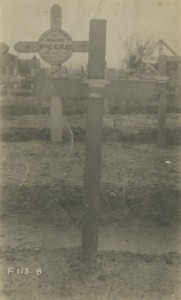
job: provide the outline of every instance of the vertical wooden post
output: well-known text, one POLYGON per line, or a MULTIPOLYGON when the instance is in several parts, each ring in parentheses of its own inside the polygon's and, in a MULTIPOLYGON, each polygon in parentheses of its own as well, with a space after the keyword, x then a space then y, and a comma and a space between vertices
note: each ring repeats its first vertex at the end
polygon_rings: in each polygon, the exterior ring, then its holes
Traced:
POLYGON ((62 142, 63 121, 62 110, 62 105, 60 97, 56 96, 53 96, 51 99, 51 117, 50 115, 51 123, 51 141, 54 142, 62 142))
POLYGON ((109 100, 110 99, 106 98, 104 100, 104 115, 109 115, 109 100))
MULTIPOLYGON (((102 138, 102 134, 104 107, 104 100, 102 94, 103 86, 96 87, 96 84, 89 85, 90 93, 87 103, 86 137, 85 163, 84 184, 84 201, 87 213, 84 219, 82 238, 82 260, 85 262, 91 261, 92 262, 96 262, 97 256, 98 234, 100 206, 100 188, 101 158, 102 138)), ((89 45, 88 74, 88 79, 89 79, 95 82, 105 78, 105 61, 106 39, 106 20, 90 20, 89 45)))
POLYGON ((177 81, 175 92, 175 97, 177 101, 181 98, 181 62, 179 62, 178 65, 177 81))
POLYGON ((167 81, 166 77, 167 73, 167 59, 165 55, 161 55, 159 58, 159 61, 158 66, 160 78, 158 80, 159 95, 158 102, 158 119, 157 138, 157 145, 160 147, 164 147, 165 145, 165 134, 166 114, 166 95, 167 81))
POLYGON ((165 55, 160 55, 159 58, 158 62, 158 66, 159 76, 167 76, 167 56, 165 55))
POLYGON ((157 145, 160 147, 164 147, 165 145, 165 134, 166 116, 166 82, 159 82, 159 91, 158 108, 158 121, 157 138, 157 145))

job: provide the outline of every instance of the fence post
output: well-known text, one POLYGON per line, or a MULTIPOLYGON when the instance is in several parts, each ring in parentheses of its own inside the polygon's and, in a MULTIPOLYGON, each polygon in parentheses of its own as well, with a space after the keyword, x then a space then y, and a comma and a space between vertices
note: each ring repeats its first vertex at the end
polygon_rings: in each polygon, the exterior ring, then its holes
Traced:
POLYGON ((161 77, 157 77, 158 83, 159 96, 158 99, 158 119, 157 138, 157 143, 158 147, 164 147, 165 145, 165 135, 166 115, 166 104, 167 88, 167 84, 168 78, 166 77, 167 73, 167 59, 166 55, 160 55, 159 57, 158 66, 159 76, 161 77))
POLYGON ((178 66, 177 81, 175 93, 176 100, 179 100, 181 97, 181 61, 180 63, 179 61, 178 66))
POLYGON ((106 98, 104 100, 104 115, 109 115, 109 100, 110 99, 106 98))
POLYGON ((158 79, 159 90, 158 109, 158 119, 157 138, 157 145, 160 147, 164 147, 166 142, 165 140, 166 134, 165 126, 166 124, 166 105, 167 87, 167 79, 158 79))

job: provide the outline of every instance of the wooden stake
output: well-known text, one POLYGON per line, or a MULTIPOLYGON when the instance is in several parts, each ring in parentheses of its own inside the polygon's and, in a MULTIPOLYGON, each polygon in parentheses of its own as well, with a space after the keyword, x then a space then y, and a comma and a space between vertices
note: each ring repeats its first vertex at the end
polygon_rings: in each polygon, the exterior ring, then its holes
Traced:
POLYGON ((167 59, 165 55, 161 55, 159 58, 158 67, 159 71, 160 79, 158 79, 159 85, 159 89, 158 108, 158 119, 157 138, 157 145, 160 147, 164 147, 165 145, 165 134, 166 114, 166 96, 167 80, 164 79, 164 76, 166 79, 167 71, 167 59))
POLYGON ((109 100, 110 99, 106 98, 104 100, 104 115, 109 115, 109 100))
POLYGON ((158 120, 157 137, 157 145, 160 147, 164 147, 165 145, 165 133, 166 115, 166 83, 159 83, 159 92, 158 109, 158 120))
MULTIPOLYGON (((100 204, 100 187, 101 159, 102 137, 102 129, 104 109, 104 100, 102 94, 103 88, 90 84, 90 96, 87 103, 86 137, 85 163, 84 186, 84 202, 87 213, 84 219, 82 238, 82 260, 85 262, 96 262, 97 257, 98 235, 99 222, 100 204)), ((105 78, 105 60, 106 38, 106 20, 90 20, 89 45, 88 75, 88 79, 103 79, 105 78)), ((99 83, 99 80, 96 81, 99 83)))
POLYGON ((57 142, 61 143, 62 141, 63 122, 62 107, 62 105, 60 97, 56 96, 53 96, 51 99, 51 141, 53 142, 57 142))
POLYGON ((167 76, 167 56, 165 55, 160 55, 159 57, 158 66, 159 76, 167 76))
POLYGON ((181 97, 181 62, 178 63, 178 67, 177 82, 175 92, 175 97, 177 101, 179 101, 181 97))

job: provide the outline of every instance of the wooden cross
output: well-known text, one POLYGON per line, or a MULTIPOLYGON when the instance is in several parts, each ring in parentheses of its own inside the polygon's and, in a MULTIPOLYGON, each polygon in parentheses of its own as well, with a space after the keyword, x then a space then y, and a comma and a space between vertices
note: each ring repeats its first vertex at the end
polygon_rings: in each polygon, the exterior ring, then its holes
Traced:
MULTIPOLYGON (((50 13, 50 29, 43 33, 40 37, 38 41, 29 41, 17 42, 14 47, 15 50, 20 53, 38 53, 43 60, 51 65, 52 69, 57 66, 60 70, 61 65, 70 58, 73 52, 88 52, 89 48, 89 43, 86 41, 73 41, 70 35, 62 29, 62 12, 61 7, 57 4, 52 6, 50 13)), ((58 94, 58 85, 56 80, 53 80, 53 85, 50 91, 51 97, 51 142, 62 142, 63 121, 62 112, 62 107, 61 98, 59 97, 62 93, 58 94)), ((52 77, 56 77, 56 73, 54 76, 52 71, 52 77)), ((51 86, 51 81, 47 84, 51 86)), ((65 89, 67 86, 63 84, 65 89)))
POLYGON ((61 7, 57 4, 52 6, 50 13, 50 29, 42 34, 38 41, 23 41, 15 43, 14 49, 19 53, 39 53, 40 57, 45 61, 51 65, 57 65, 61 64, 70 58, 73 52, 88 52, 89 48, 89 44, 88 41, 73 41, 70 35, 66 32, 62 30, 62 12, 61 7))

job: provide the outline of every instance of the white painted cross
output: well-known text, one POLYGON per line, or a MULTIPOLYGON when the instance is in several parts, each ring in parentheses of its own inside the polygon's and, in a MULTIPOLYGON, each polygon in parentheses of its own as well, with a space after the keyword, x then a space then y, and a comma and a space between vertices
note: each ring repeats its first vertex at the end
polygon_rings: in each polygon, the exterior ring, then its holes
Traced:
POLYGON ((50 13, 50 29, 42 34, 38 41, 27 41, 17 42, 13 48, 19 53, 38 53, 43 60, 51 65, 59 65, 63 63, 68 60, 71 56, 73 52, 89 52, 89 41, 73 41, 70 35, 62 29, 62 12, 61 7, 57 4, 52 6, 50 13))
MULTIPOLYGON (((51 65, 53 71, 53 66, 59 68, 60 68, 62 64, 70 58, 73 52, 89 52, 89 45, 88 41, 78 41, 74 42, 69 34, 62 29, 62 12, 61 7, 57 4, 52 6, 50 13, 50 29, 43 33, 40 37, 38 41, 27 41, 17 42, 14 47, 15 50, 20 53, 38 53, 43 60, 51 65)), ((51 142, 62 142, 62 137, 63 125, 62 118, 63 120, 62 111, 62 106, 61 99, 58 95, 58 93, 56 90, 56 83, 51 100, 51 142)), ((52 77, 54 77, 52 72, 52 77)))

